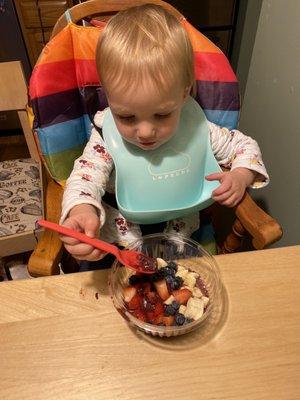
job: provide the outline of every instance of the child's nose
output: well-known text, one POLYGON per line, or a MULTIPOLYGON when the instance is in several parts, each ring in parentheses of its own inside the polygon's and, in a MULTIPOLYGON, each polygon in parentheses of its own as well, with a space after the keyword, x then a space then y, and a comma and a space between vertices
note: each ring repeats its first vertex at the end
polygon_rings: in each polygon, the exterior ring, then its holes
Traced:
POLYGON ((147 123, 140 123, 137 129, 137 135, 139 139, 145 139, 154 138, 156 135, 156 131, 155 127, 151 124, 147 123))

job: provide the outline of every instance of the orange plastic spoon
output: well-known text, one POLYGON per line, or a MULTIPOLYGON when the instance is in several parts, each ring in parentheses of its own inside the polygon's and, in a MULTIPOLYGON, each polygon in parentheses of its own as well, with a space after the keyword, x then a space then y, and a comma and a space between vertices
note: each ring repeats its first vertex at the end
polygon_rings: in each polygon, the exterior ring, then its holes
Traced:
POLYGON ((142 273, 151 274, 157 272, 157 263, 156 259, 147 256, 142 253, 136 251, 130 250, 121 250, 116 246, 106 242, 93 238, 89 237, 83 233, 74 230, 52 222, 42 219, 38 221, 37 220, 37 224, 47 229, 55 231, 59 233, 76 239, 82 242, 90 245, 107 253, 113 254, 121 263, 130 268, 138 272, 142 273))

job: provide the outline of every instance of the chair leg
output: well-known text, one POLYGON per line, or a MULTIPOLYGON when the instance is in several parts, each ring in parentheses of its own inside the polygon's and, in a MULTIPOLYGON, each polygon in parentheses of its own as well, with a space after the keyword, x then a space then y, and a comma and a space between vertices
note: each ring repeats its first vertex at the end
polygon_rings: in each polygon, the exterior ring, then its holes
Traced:
POLYGON ((244 237, 246 237, 247 233, 245 229, 239 220, 240 219, 235 219, 234 223, 232 227, 232 232, 229 233, 221 247, 221 253, 232 253, 238 250, 241 246, 244 237))

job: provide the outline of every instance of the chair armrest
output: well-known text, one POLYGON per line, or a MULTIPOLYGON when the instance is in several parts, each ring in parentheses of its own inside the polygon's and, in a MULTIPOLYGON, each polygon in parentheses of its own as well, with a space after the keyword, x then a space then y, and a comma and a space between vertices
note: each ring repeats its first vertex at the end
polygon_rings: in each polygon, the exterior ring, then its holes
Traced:
POLYGON ((236 208, 235 213, 237 217, 243 226, 249 233, 252 237, 252 243, 255 249, 262 249, 271 244, 279 240, 282 236, 283 232, 281 226, 277 222, 277 221, 270 216, 259 207, 250 196, 247 192, 246 192, 244 197, 236 208))
MULTIPOLYGON (((40 276, 45 276, 59 274, 59 264, 63 249, 63 245, 57 233, 53 232, 49 230, 45 230, 37 244, 35 249, 29 259, 28 264, 28 270, 30 274, 35 277, 40 276)), ((61 204, 63 192, 63 188, 50 178, 49 178, 45 193, 45 218, 50 221, 58 223, 59 221, 61 210, 61 204)))

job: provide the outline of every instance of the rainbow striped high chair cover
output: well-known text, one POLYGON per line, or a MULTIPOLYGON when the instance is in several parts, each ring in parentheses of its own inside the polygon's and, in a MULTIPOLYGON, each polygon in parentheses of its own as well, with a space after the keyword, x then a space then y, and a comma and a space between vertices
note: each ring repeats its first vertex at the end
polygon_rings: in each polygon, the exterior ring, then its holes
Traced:
MULTIPOLYGON (((31 77, 29 90, 30 100, 34 116, 33 126, 38 147, 42 158, 51 176, 58 182, 63 185, 70 173, 75 159, 80 156, 91 132, 91 119, 97 110, 103 109, 108 105, 96 71, 95 52, 98 38, 104 26, 79 26, 71 22, 61 31, 52 38, 44 48, 34 69, 31 77)), ((196 99, 206 114, 207 119, 219 125, 234 129, 238 121, 240 104, 237 79, 225 55, 208 39, 190 25, 187 21, 183 19, 182 24, 188 33, 194 50, 195 60, 195 74, 197 86, 196 99)))

